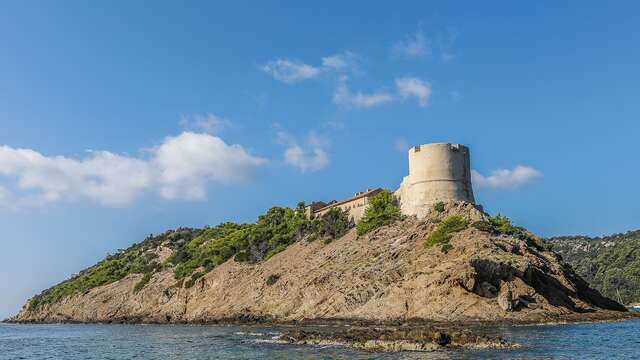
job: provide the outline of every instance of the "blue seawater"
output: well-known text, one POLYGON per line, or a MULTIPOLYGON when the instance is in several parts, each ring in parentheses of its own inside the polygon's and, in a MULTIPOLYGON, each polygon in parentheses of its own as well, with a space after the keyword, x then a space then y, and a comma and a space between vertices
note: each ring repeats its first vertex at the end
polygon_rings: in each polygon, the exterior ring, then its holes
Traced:
POLYGON ((287 327, 279 327, 204 325, 108 325, 104 324, 86 325, 26 325, 0 324, 0 359, 44 359, 61 360, 112 359, 166 359, 170 360, 229 359, 473 359, 478 358, 515 359, 640 359, 640 318, 627 321, 585 324, 530 326, 508 326, 486 329, 487 333, 504 337, 508 340, 522 344, 523 348, 504 350, 490 350, 386 353, 374 353, 334 346, 306 346, 272 344, 271 339, 287 327))

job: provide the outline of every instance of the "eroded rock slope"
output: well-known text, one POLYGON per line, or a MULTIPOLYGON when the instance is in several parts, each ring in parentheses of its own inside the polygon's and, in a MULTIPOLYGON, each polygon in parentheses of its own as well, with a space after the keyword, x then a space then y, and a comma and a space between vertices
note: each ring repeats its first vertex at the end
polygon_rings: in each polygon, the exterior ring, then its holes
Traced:
POLYGON ((448 204, 447 210, 422 221, 408 218, 361 236, 353 229, 344 236, 328 244, 318 240, 311 242, 299 241, 266 261, 255 263, 240 263, 231 259, 195 281, 194 285, 188 288, 175 279, 171 269, 156 273, 141 291, 134 292, 133 288, 143 275, 130 275, 121 280, 67 298, 57 303, 43 305, 31 310, 27 304, 13 321, 37 322, 77 321, 82 322, 209 322, 231 320, 257 320, 284 321, 319 319, 345 319, 375 321, 392 321, 413 319, 435 321, 486 321, 509 320, 516 322, 536 322, 617 318, 626 316, 624 307, 602 296, 564 264, 557 255, 530 241, 479 230, 472 226, 453 234, 450 240, 451 247, 445 254, 439 246, 425 247, 424 240, 442 220, 453 214, 460 214, 471 222, 486 219, 486 215, 472 204, 448 204))

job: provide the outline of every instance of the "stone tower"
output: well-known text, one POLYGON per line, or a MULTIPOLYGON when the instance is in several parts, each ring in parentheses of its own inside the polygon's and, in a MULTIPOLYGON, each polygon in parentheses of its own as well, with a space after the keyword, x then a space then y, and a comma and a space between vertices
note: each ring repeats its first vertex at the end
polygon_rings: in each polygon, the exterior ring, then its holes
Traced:
POLYGON ((425 217, 433 208, 434 204, 440 201, 462 201, 475 203, 471 182, 470 167, 470 153, 467 147, 459 144, 441 143, 434 143, 414 146, 408 151, 409 163, 409 175, 405 176, 399 188, 395 194, 399 200, 402 213, 406 215, 415 215, 419 218, 425 217))

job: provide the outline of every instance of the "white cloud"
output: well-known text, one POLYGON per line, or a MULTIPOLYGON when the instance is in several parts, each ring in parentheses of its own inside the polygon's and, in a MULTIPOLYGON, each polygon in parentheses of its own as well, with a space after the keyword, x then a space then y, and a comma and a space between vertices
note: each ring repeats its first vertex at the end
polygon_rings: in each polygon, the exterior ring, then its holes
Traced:
POLYGON ((204 132, 213 134, 219 132, 224 129, 233 126, 230 120, 226 118, 209 113, 204 114, 199 114, 183 115, 179 123, 185 128, 199 130, 204 132))
POLYGON ((321 65, 315 66, 310 65, 298 60, 292 60, 285 58, 274 60, 261 67, 261 70, 269 74, 275 79, 288 84, 292 84, 315 78, 323 73, 334 72, 343 72, 347 70, 358 71, 359 56, 351 51, 344 52, 331 55, 321 58, 321 65))
POLYGON ((293 136, 285 132, 280 131, 277 135, 279 141, 287 146, 284 153, 284 159, 285 163, 296 168, 302 172, 312 172, 320 170, 328 166, 330 161, 326 149, 328 146, 328 140, 312 132, 304 140, 302 144, 293 136))
POLYGON ((287 148, 284 154, 284 158, 286 163, 297 168, 302 172, 313 171, 317 171, 326 167, 329 163, 328 155, 324 149, 315 147, 309 152, 298 145, 294 145, 287 148))
POLYGON ((322 65, 324 69, 344 70, 349 69, 356 70, 358 66, 358 57, 355 53, 348 51, 346 52, 325 57, 322 58, 322 65))
POLYGON ((368 108, 391 102, 394 98, 393 95, 385 91, 380 91, 368 94, 365 94, 359 91, 355 93, 352 93, 347 86, 347 76, 341 76, 338 82, 338 84, 334 93, 333 100, 334 104, 348 108, 368 108))
POLYGON ((431 51, 429 41, 421 29, 415 33, 410 35, 403 41, 398 42, 393 45, 392 49, 393 53, 400 56, 411 57, 422 57, 430 54, 431 51))
POLYGON ((518 165, 513 169, 501 169, 493 171, 489 176, 485 176, 474 170, 472 170, 472 183, 479 188, 485 188, 504 189, 515 188, 525 184, 543 175, 542 173, 535 169, 527 166, 518 165))
POLYGON ((183 198, 190 199, 203 199, 206 195, 206 184, 209 182, 225 184, 245 180, 256 167, 265 163, 265 159, 252 156, 241 145, 228 145, 219 137, 203 134, 188 132, 184 132, 180 135, 175 137, 167 137, 161 145, 154 150, 153 166, 159 173, 160 194, 167 199, 183 198))
POLYGON ((431 83, 427 81, 423 81, 417 78, 413 77, 403 77, 395 80, 396 86, 400 95, 404 100, 410 97, 414 97, 418 99, 418 104, 422 107, 428 106, 430 98, 432 92, 431 83))
POLYGON ((90 157, 80 161, 60 156, 47 157, 31 149, 17 149, 2 145, 0 149, 0 175, 17 178, 15 187, 27 193, 25 197, 16 197, 18 201, 38 202, 45 203, 67 198, 72 199, 84 197, 106 204, 119 204, 129 202, 138 191, 149 186, 152 178, 151 170, 145 161, 104 151, 92 152, 90 157))
POLYGON ((276 60, 268 63, 262 67, 262 70, 272 76, 277 80, 288 84, 292 84, 316 77, 321 73, 321 69, 304 63, 297 60, 290 60, 285 58, 276 60))
POLYGON ((12 208, 24 205, 38 205, 58 201, 86 199, 109 205, 121 205, 129 203, 146 190, 158 190, 163 198, 200 199, 206 196, 206 184, 211 183, 228 183, 246 179, 256 167, 262 164, 267 160, 250 155, 240 145, 228 145, 218 137, 202 133, 184 132, 178 136, 166 138, 162 144, 151 150, 149 159, 139 158, 103 151, 91 152, 87 158, 77 159, 61 156, 46 156, 34 150, 0 146, 0 175, 4 176, 5 181, 14 181, 10 189, 2 188, 0 192, 0 203, 7 204, 10 199, 12 208))

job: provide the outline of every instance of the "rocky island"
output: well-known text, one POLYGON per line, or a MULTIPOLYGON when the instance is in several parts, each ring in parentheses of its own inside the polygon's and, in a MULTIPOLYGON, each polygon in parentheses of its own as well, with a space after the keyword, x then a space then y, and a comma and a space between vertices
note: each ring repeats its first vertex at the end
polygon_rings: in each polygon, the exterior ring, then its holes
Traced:
POLYGON ((416 176, 434 174, 432 163, 424 173, 416 161, 396 194, 383 190, 356 194, 356 200, 324 204, 322 210, 301 204, 295 209, 274 207, 252 224, 225 224, 203 229, 180 228, 147 239, 115 254, 29 300, 11 322, 76 322, 173 323, 262 322, 302 324, 323 321, 387 327, 383 329, 326 333, 294 332, 283 334, 281 341, 299 343, 336 342, 371 348, 396 350, 454 346, 508 346, 503 340, 486 338, 456 330, 454 324, 539 323, 623 319, 632 316, 623 306, 596 291, 553 251, 549 243, 502 216, 491 216, 473 201, 468 174, 468 151, 464 148, 438 144, 437 151, 449 152, 462 160, 446 163, 453 181, 444 188, 421 188, 416 176), (416 193, 424 197, 422 202, 415 198, 416 193), (448 323, 454 330, 441 328, 448 323), (460 187, 454 182, 461 177, 460 187), (359 217, 356 225, 354 211, 359 217))

